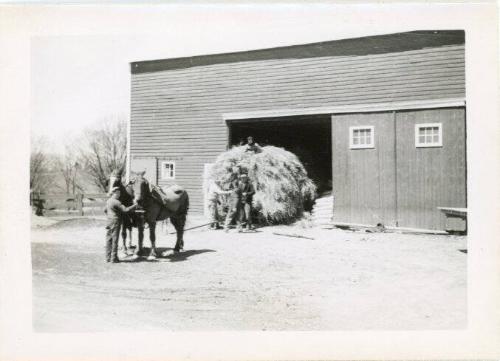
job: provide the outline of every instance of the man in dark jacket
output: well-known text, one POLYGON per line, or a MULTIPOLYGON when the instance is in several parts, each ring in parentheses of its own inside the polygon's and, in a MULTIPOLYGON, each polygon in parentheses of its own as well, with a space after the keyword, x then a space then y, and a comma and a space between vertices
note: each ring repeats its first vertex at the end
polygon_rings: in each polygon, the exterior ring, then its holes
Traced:
POLYGON ((120 229, 123 215, 132 211, 137 207, 136 203, 129 207, 125 207, 119 200, 120 194, 120 187, 115 187, 111 189, 111 196, 107 202, 105 211, 107 215, 106 236, 106 262, 118 263, 119 261, 117 254, 120 229))
POLYGON ((233 179, 231 183, 229 191, 230 191, 228 206, 228 209, 225 221, 224 228, 225 232, 229 232, 229 226, 236 216, 237 225, 240 229, 239 218, 240 208, 240 204, 239 183, 237 179, 233 179))
POLYGON ((240 209, 240 223, 241 225, 245 219, 246 222, 247 230, 252 230, 252 221, 251 216, 253 196, 255 193, 254 187, 250 181, 247 174, 242 174, 240 177, 240 181, 238 187, 238 192, 240 196, 240 204, 241 202, 240 209))

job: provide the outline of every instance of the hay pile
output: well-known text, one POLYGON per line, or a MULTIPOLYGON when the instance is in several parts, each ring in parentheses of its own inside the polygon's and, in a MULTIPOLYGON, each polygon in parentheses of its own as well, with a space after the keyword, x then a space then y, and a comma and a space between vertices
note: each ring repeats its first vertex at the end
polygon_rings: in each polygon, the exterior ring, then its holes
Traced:
MULTIPOLYGON (((253 206, 258 214, 257 221, 274 224, 284 224, 292 222, 301 216, 305 210, 311 207, 316 195, 316 186, 308 177, 305 168, 296 156, 282 148, 271 146, 264 146, 259 153, 245 152, 245 145, 231 149, 219 155, 209 175, 209 179, 218 183, 224 190, 228 190, 232 181, 241 173, 247 173, 255 188, 256 193, 253 198, 253 206)), ((224 201, 220 213, 223 219, 225 215, 224 201)))

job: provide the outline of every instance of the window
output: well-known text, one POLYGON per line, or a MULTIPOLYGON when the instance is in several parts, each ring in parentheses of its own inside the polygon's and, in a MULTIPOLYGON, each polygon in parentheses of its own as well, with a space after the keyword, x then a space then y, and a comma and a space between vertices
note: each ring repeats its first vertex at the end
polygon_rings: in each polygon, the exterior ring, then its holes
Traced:
POLYGON ((442 147, 442 123, 425 123, 423 124, 415 124, 415 147, 442 147))
POLYGON ((161 176, 162 180, 168 180, 175 179, 175 162, 169 161, 163 161, 161 164, 161 176))
POLYGON ((349 128, 350 140, 350 149, 359 149, 374 148, 374 126, 354 126, 349 128))

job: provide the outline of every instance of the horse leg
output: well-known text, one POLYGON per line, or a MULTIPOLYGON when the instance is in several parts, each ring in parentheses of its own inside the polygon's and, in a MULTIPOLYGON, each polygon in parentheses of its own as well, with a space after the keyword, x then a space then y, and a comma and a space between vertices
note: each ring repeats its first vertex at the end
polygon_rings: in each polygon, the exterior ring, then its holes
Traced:
POLYGON ((132 249, 132 232, 133 228, 131 223, 129 220, 128 224, 124 225, 123 234, 123 244, 124 250, 126 255, 130 255, 133 254, 132 249), (127 237, 127 231, 128 233, 128 240, 127 237))
POLYGON ((139 225, 138 228, 138 243, 136 248, 134 252, 134 256, 137 257, 141 255, 142 251, 144 235, 144 225, 139 225))
POLYGON ((126 255, 128 251, 126 240, 127 240, 127 227, 126 220, 123 220, 122 224, 121 228, 122 227, 121 231, 123 246, 123 251, 126 255))
POLYGON ((155 243, 156 239, 155 230, 156 226, 156 222, 153 222, 149 223, 149 233, 150 237, 151 249, 150 256, 149 254, 148 260, 151 260, 156 259, 157 255, 156 254, 156 250, 155 243))
POLYGON ((184 246, 183 236, 185 223, 186 219, 186 215, 184 214, 182 215, 178 215, 174 217, 171 217, 170 219, 176 230, 176 234, 177 238, 176 243, 174 250, 174 252, 178 252, 182 250, 183 250, 184 246))
POLYGON ((133 233, 132 234, 133 229, 132 225, 129 225, 128 229, 129 235, 128 249, 132 249, 132 241, 133 241, 132 237, 133 233))

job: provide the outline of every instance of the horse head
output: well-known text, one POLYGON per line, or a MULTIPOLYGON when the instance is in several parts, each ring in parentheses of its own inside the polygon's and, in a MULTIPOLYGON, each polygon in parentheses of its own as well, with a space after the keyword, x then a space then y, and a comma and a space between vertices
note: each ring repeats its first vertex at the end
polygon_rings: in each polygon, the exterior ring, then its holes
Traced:
POLYGON ((131 180, 128 185, 132 191, 134 202, 140 203, 138 204, 143 203, 147 200, 150 195, 150 188, 149 183, 144 176, 145 172, 139 172, 137 173, 132 173, 131 180))

